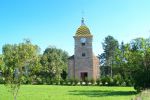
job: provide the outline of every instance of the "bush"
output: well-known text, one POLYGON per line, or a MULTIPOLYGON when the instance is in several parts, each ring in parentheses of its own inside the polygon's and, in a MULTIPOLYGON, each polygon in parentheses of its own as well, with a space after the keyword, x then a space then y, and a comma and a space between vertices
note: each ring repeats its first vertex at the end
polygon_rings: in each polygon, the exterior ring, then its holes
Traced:
POLYGON ((96 84, 99 85, 100 85, 101 80, 100 79, 99 77, 97 80, 96 78, 96 84))
POLYGON ((95 80, 93 79, 90 80, 91 84, 91 85, 95 85, 95 80))
POLYGON ((130 75, 125 75, 124 78, 124 80, 122 81, 126 82, 126 86, 133 86, 134 82, 133 84, 133 77, 129 76, 130 75))
POLYGON ((56 85, 59 85, 60 81, 59 79, 55 79, 54 82, 56 85))
POLYGON ((45 78, 43 76, 42 78, 42 84, 46 84, 47 83, 45 78))
POLYGON ((80 81, 80 85, 83 85, 83 81, 81 79, 80 81))
POLYGON ((41 77, 38 77, 36 78, 37 84, 42 84, 42 80, 41 77))
MULTIPOLYGON (((128 78, 123 79, 123 77, 119 74, 115 75, 114 74, 113 78, 109 76, 107 76, 101 77, 101 78, 96 80, 97 85, 100 85, 102 83, 103 86, 107 86, 105 85, 110 86, 133 86, 133 81, 128 78)), ((135 87, 136 87, 136 86, 135 85, 135 87)))
POLYGON ((64 80, 64 84, 67 85, 71 85, 69 83, 69 79, 65 79, 67 80, 64 80))
POLYGON ((134 84, 135 82, 134 87, 137 91, 138 92, 142 91, 140 90, 146 90, 144 89, 150 88, 150 71, 146 70, 147 71, 142 70, 144 71, 141 71, 134 73, 134 84))
POLYGON ((69 79, 70 85, 73 85, 74 81, 73 79, 69 79))
POLYGON ((103 86, 105 86, 105 85, 107 81, 106 77, 102 77, 101 80, 103 86))
POLYGON ((3 77, 0 76, 0 84, 4 84, 4 81, 3 77))
POLYGON ((51 85, 54 84, 55 81, 49 77, 45 78, 47 77, 43 78, 42 82, 43 80, 43 84, 47 84, 51 85))
POLYGON ((103 86, 107 85, 108 86, 113 86, 114 82, 113 84, 113 79, 109 76, 104 76, 106 77, 102 77, 101 80, 103 86))
POLYGON ((133 82, 129 79, 125 79, 126 85, 127 86, 133 86, 133 82))
POLYGON ((60 81, 60 85, 64 85, 64 80, 62 78, 60 81))
POLYGON ((73 85, 74 84, 74 80, 72 79, 66 79, 65 81, 66 85, 73 85))
POLYGON ((108 78, 108 86, 114 86, 114 82, 113 78, 109 77, 108 78))
POLYGON ((123 82, 122 78, 120 74, 116 74, 118 75, 114 75, 113 79, 114 83, 113 81, 114 84, 112 85, 119 86, 120 86, 123 82))
POLYGON ((85 81, 85 85, 88 85, 89 83, 88 77, 87 79, 86 77, 84 83, 85 81))
POLYGON ((121 86, 126 86, 126 82, 122 82, 121 86))
POLYGON ((77 85, 79 81, 78 79, 74 79, 74 85, 77 85))

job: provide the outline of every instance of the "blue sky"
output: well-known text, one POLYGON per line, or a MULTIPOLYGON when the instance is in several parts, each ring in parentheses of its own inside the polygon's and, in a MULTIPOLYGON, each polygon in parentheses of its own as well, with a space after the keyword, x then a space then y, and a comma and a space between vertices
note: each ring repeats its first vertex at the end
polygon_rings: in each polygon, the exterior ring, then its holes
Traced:
POLYGON ((74 53, 74 41, 73 37, 77 29, 80 25, 82 15, 85 19, 85 23, 89 28, 91 32, 94 36, 93 43, 93 50, 96 55, 102 53, 102 46, 101 44, 106 36, 111 35, 115 38, 120 42, 123 41, 126 43, 132 39, 138 37, 144 37, 146 38, 150 36, 150 0, 0 0, 0 53, 2 53, 2 46, 7 43, 11 44, 18 43, 22 42, 24 38, 29 38, 33 44, 38 44, 41 48, 41 52, 50 45, 55 46, 62 49, 66 51, 71 55, 74 53), (84 11, 84 14, 81 12, 84 11))

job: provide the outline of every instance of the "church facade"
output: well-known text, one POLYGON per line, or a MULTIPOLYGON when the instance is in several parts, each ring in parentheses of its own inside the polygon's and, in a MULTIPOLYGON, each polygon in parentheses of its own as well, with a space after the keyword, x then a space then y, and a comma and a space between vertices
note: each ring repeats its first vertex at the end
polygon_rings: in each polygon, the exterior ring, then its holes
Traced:
POLYGON ((75 34, 75 36, 73 36, 74 40, 74 55, 68 58, 68 78, 71 79, 76 79, 85 81, 83 80, 88 79, 90 80, 91 79, 97 80, 95 79, 99 78, 100 73, 99 66, 100 68, 99 64, 99 60, 93 53, 93 49, 92 44, 93 36, 90 32, 89 28, 84 24, 84 20, 82 17, 81 24, 81 25, 77 30, 75 34))

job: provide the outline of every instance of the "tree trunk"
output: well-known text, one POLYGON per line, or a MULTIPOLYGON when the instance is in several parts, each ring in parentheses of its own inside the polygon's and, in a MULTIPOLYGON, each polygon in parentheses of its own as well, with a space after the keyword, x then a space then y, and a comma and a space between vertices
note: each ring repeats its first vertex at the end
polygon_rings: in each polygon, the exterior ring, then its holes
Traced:
POLYGON ((14 100, 17 100, 17 96, 14 96, 14 100))
POLYGON ((111 78, 112 76, 112 65, 111 67, 111 78))
POLYGON ((17 88, 14 92, 13 94, 14 98, 14 100, 17 100, 18 90, 19 92, 19 87, 17 87, 17 88))
POLYGON ((113 59, 111 62, 111 67, 110 65, 111 69, 111 77, 113 77, 112 71, 113 63, 113 59))

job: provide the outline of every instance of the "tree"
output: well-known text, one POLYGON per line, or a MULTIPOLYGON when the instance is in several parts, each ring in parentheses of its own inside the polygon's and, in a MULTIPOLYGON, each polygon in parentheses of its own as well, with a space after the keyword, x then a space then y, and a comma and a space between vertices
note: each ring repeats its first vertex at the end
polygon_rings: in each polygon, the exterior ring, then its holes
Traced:
POLYGON ((4 65, 3 59, 3 55, 0 55, 0 76, 1 76, 4 65))
POLYGON ((48 47, 44 52, 42 58, 41 57, 42 70, 42 74, 46 79, 50 79, 46 82, 49 83, 48 81, 60 81, 62 75, 63 78, 65 78, 67 77, 63 75, 66 75, 64 71, 67 71, 67 62, 68 56, 67 52, 64 51, 60 49, 58 49, 54 47, 48 47))
MULTIPOLYGON (((142 38, 137 38, 130 41, 132 42, 125 44, 122 42, 120 46, 118 46, 118 43, 113 40, 113 38, 108 36, 109 37, 106 37, 104 42, 103 45, 104 53, 102 53, 99 57, 101 60, 101 64, 107 68, 111 65, 111 70, 113 71, 113 75, 115 75, 120 74, 122 79, 126 82, 126 85, 134 85, 135 89, 138 91, 148 88, 150 88, 150 51, 150 38, 146 39, 142 38), (109 63, 112 62, 114 63, 109 63), (116 45, 114 45, 115 43, 116 45), (106 67, 107 65, 108 67, 106 67), (115 42, 112 42, 113 41, 115 42)), ((103 71, 106 72, 106 70, 103 71)))
POLYGON ((149 85, 150 81, 150 50, 149 45, 150 47, 150 42, 147 41, 150 39, 139 38, 137 38, 131 41, 131 53, 130 57, 131 55, 130 59, 132 56, 132 60, 129 60, 130 65, 130 67, 131 65, 130 70, 132 70, 132 74, 134 81, 135 84, 134 85, 135 89, 137 89, 137 91, 143 90, 147 88, 150 88, 150 83, 149 85))
POLYGON ((99 60, 102 60, 103 61, 103 65, 101 65, 107 67, 108 70, 110 75, 112 76, 112 68, 114 64, 114 62, 115 50, 118 49, 119 45, 118 41, 111 36, 107 36, 102 44, 104 51, 104 53, 100 55, 100 58, 103 58, 99 60), (109 70, 110 68, 110 72, 109 70))
POLYGON ((36 63, 39 51, 39 49, 37 45, 33 45, 28 41, 23 42, 25 43, 15 44, 14 45, 8 44, 4 45, 2 51, 3 49, 3 60, 5 64, 3 72, 4 73, 3 75, 5 79, 5 85, 9 87, 10 88, 10 92, 13 94, 14 100, 18 99, 17 98, 17 95, 20 87, 23 82, 25 81, 25 77, 26 77, 36 70, 38 66, 34 63, 36 63))
POLYGON ((0 55, 0 84, 4 84, 4 79, 3 81, 4 78, 2 76, 3 72, 2 74, 4 68, 3 55, 0 55))

